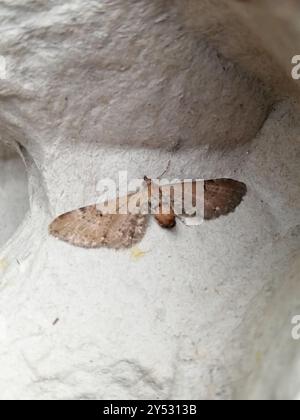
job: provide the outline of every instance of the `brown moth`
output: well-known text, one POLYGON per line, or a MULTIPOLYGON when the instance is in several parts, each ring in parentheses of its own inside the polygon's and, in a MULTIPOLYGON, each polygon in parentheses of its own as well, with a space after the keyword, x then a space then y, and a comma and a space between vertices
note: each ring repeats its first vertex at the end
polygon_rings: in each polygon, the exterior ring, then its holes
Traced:
POLYGON ((221 179, 170 184, 166 186, 172 189, 170 201, 167 205, 162 199, 162 187, 157 184, 149 178, 145 177, 145 187, 136 193, 123 197, 117 198, 117 214, 104 214, 94 205, 75 210, 60 216, 52 222, 49 228, 49 232, 52 236, 78 247, 91 248, 107 247, 116 249, 132 247, 142 240, 146 231, 149 216, 141 212, 136 214, 123 214, 122 210, 129 208, 129 204, 139 203, 140 209, 148 208, 148 214, 151 208, 157 209, 155 219, 161 227, 169 229, 176 227, 176 218, 181 216, 192 219, 193 215, 186 214, 183 204, 177 202, 182 200, 184 191, 195 201, 197 188, 201 182, 200 187, 204 188, 203 220, 212 220, 227 215, 232 212, 239 206, 247 192, 246 184, 230 179, 221 179), (180 204, 181 212, 174 213, 176 205, 180 204), (159 198, 154 202, 154 194, 159 198), (179 188, 182 193, 176 194, 179 188))

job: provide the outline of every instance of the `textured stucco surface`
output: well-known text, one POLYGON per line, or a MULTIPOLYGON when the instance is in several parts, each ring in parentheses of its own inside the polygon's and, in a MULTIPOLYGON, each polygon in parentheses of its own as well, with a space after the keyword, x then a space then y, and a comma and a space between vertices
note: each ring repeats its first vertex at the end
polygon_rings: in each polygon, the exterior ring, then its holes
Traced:
MULTIPOLYGON (((83 398, 233 398, 253 371, 254 379, 245 385, 247 396, 255 394, 257 359, 261 362, 272 337, 261 327, 262 344, 256 342, 256 328, 276 293, 270 285, 285 281, 299 251, 299 121, 293 101, 274 102, 271 86, 262 84, 253 73, 225 59, 200 31, 189 31, 179 3, 168 1, 102 1, 1 2, 1 52, 7 59, 7 80, 0 80, 0 128, 2 141, 21 144, 20 151, 28 168, 30 209, 19 230, 1 250, 0 317, 0 398, 83 398), (193 229, 178 225, 175 232, 165 232, 152 222, 140 247, 147 254, 136 261, 130 251, 74 249, 47 236, 47 224, 59 213, 94 201, 96 180, 108 177, 116 178, 119 170, 128 170, 129 177, 158 176, 162 171, 171 159, 170 177, 234 177, 248 183, 249 193, 244 203, 232 216, 193 229)), ((271 389, 274 383, 267 378, 264 389, 271 389)), ((294 397, 299 390, 296 385, 288 395, 294 397)), ((287 373, 290 360, 285 360, 287 373)))
POLYGON ((7 147, 0 146, 0 201, 1 205, 0 210, 0 218, 1 222, 0 229, 0 246, 3 246, 8 239, 14 234, 16 230, 23 221, 25 215, 29 209, 28 190, 28 183, 27 179, 26 168, 20 157, 16 153, 6 152, 7 147))

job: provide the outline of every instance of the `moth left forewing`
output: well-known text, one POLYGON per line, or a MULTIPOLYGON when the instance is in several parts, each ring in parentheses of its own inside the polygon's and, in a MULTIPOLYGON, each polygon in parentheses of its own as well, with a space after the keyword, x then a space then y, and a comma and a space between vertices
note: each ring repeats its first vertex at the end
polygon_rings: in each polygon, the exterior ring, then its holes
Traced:
POLYGON ((139 243, 143 238, 145 234, 147 228, 148 222, 148 216, 139 214, 134 215, 130 214, 128 215, 116 215, 116 217, 113 224, 111 224, 108 230, 106 240, 105 246, 109 248, 119 249, 122 248, 130 248, 135 245, 139 243))
POLYGON ((53 221, 49 227, 49 233, 53 236, 72 245, 85 248, 96 248, 105 247, 117 249, 130 247, 140 242, 146 232, 147 224, 147 217, 142 215, 118 214, 104 215, 98 210, 96 205, 75 210, 60 216, 53 221))
POLYGON ((147 214, 148 204, 148 192, 146 187, 142 187, 137 191, 121 197, 117 195, 114 199, 107 201, 101 201, 97 204, 97 208, 103 215, 120 214, 118 215, 139 214, 147 214))
POLYGON ((133 215, 136 214, 144 215, 149 214, 150 202, 151 202, 148 190, 148 188, 146 187, 131 195, 128 198, 128 213, 133 215))
POLYGON ((76 246, 91 248, 99 246, 104 242, 104 238, 107 226, 111 222, 111 218, 106 217, 99 226, 98 222, 99 216, 96 206, 88 206, 64 214, 56 218, 49 227, 49 232, 52 236, 76 246))

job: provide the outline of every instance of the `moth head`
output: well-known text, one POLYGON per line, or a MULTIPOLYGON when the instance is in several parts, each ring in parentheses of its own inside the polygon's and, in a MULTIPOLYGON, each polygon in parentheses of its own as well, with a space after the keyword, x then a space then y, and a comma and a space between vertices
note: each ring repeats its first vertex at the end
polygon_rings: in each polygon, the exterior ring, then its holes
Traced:
POLYGON ((146 176, 144 176, 144 180, 147 185, 150 186, 151 186, 152 180, 146 176))

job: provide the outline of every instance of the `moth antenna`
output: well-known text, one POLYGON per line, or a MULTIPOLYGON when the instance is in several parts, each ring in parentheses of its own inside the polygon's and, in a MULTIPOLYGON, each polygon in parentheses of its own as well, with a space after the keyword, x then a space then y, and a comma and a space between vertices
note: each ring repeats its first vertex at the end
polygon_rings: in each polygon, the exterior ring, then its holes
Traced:
MULTIPOLYGON (((156 178, 159 180, 169 171, 171 164, 171 160, 169 160, 166 168, 162 174, 158 177, 156 178)), ((146 176, 144 176, 144 181, 148 184, 146 185, 150 185, 152 182, 151 178, 150 178, 146 176)))
POLYGON ((168 172, 171 166, 171 160, 169 160, 166 168, 162 174, 158 177, 159 180, 168 172))

